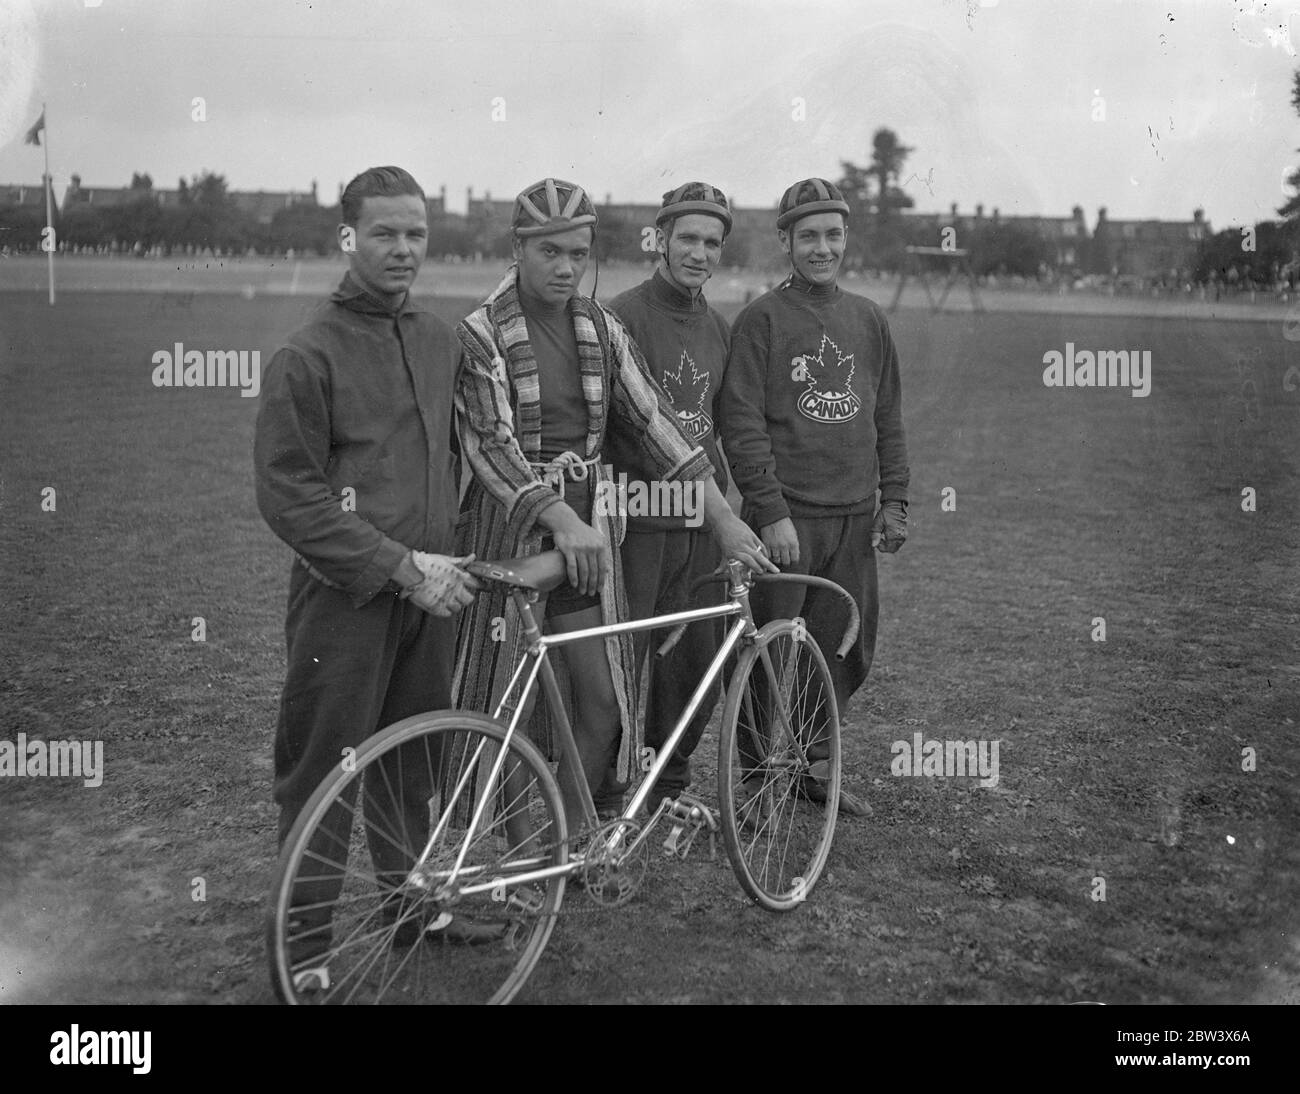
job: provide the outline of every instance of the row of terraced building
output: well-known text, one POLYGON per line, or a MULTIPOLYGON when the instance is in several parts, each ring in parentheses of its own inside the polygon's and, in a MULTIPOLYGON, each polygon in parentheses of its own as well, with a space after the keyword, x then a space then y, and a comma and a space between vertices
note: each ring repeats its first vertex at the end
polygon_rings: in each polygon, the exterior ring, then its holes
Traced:
MULTIPOLYGON (((1050 264, 1066 269, 1086 269, 1146 279, 1193 267, 1198 244, 1212 232, 1199 208, 1188 221, 1111 219, 1102 207, 1090 231, 1082 208, 1076 205, 1069 216, 1002 215, 996 207, 987 216, 983 205, 976 205, 972 213, 961 213, 955 203, 946 213, 904 211, 898 215, 912 238, 932 238, 938 247, 947 228, 954 228, 959 241, 982 228, 1009 225, 1028 231, 1046 243, 1050 264)), ((468 188, 465 214, 447 210, 445 186, 427 200, 431 225, 457 225, 467 228, 483 243, 500 237, 508 228, 513 199, 494 199, 489 191, 478 197, 468 188)), ((236 208, 260 224, 268 224, 278 211, 297 205, 319 206, 316 182, 301 191, 229 191, 227 196, 236 208)), ((75 173, 61 200, 52 201, 57 211, 79 203, 100 208, 126 205, 140 199, 142 190, 126 187, 86 187, 75 173)), ((598 210, 603 222, 634 226, 653 226, 656 203, 614 202, 608 194, 598 210)), ((735 231, 756 240, 771 240, 774 232, 774 207, 734 205, 735 231)), ((0 185, 0 207, 45 206, 42 185, 0 185)), ((161 207, 182 202, 181 190, 151 188, 148 192, 161 207)))

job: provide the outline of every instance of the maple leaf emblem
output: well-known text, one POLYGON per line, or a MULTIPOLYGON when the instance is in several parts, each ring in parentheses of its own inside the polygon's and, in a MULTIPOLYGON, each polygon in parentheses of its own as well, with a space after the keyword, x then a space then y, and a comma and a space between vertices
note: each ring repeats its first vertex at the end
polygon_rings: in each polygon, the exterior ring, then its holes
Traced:
POLYGON ((817 354, 798 356, 791 360, 791 380, 806 382, 808 387, 797 400, 797 407, 807 417, 818 422, 841 422, 853 419, 861 408, 861 401, 851 386, 854 370, 854 354, 844 355, 827 334, 823 333, 817 354))
POLYGON ((854 354, 843 355, 835 343, 824 333, 816 356, 809 356, 804 359, 807 375, 813 390, 826 395, 842 395, 849 392, 854 371, 854 354))
POLYGON ((709 392, 710 378, 708 372, 700 372, 687 352, 683 349, 676 372, 665 370, 662 385, 674 408, 679 423, 694 440, 706 435, 712 427, 711 417, 704 411, 704 404, 709 392))
POLYGON ((663 386, 673 405, 678 411, 701 412, 709 389, 709 375, 698 371, 688 353, 683 350, 676 372, 666 370, 663 379, 663 386))

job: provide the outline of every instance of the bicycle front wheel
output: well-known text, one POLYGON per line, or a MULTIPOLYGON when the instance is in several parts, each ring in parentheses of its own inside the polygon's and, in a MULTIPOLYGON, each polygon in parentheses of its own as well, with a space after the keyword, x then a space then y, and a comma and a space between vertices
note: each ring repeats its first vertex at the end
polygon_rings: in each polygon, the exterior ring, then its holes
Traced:
POLYGON ((840 791, 840 743, 838 711, 832 680, 820 649, 800 619, 771 621, 760 630, 753 644, 741 652, 729 686, 720 729, 718 784, 722 826, 728 855, 742 887, 755 902, 773 911, 790 911, 805 899, 826 865, 834 832, 840 791))
POLYGON ((535 967, 553 927, 565 887, 562 874, 528 880, 527 874, 567 863, 565 821, 554 777, 533 743, 516 733, 496 780, 488 778, 505 742, 506 726, 481 714, 447 711, 408 718, 371 737, 334 769, 305 805, 282 848, 268 922, 268 947, 276 993, 288 1003, 507 1003, 535 967))

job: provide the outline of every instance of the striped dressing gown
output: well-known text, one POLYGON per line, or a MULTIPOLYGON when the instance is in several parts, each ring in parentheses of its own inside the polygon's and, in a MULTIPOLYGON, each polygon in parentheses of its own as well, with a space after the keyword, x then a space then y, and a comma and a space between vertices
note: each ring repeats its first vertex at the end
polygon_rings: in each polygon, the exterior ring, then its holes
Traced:
MULTIPOLYGON (((463 455, 474 474, 462 504, 457 533, 457 552, 492 560, 539 553, 545 528, 536 522, 540 513, 560 498, 529 464, 540 462, 541 427, 538 370, 518 296, 516 268, 512 267, 496 290, 456 328, 464 354, 455 394, 457 425, 463 455)), ((568 306, 576 337, 589 424, 582 459, 600 457, 607 427, 637 438, 646 464, 666 482, 708 479, 713 473, 709 456, 680 430, 670 401, 651 377, 643 357, 617 317, 594 300, 574 294, 568 306)), ((499 585, 484 592, 462 616, 453 691, 458 710, 493 711, 525 649, 516 611, 499 585), (505 619, 505 640, 494 640, 493 620, 505 619)), ((605 640, 624 727, 618 758, 618 778, 625 780, 635 777, 641 733, 636 718, 638 677, 631 634, 605 640)), ((623 515, 593 513, 593 524, 609 541, 612 567, 600 591, 603 619, 610 623, 628 618, 619 547, 624 533, 623 515)), ((555 758, 545 704, 539 703, 530 729, 547 758, 555 758)), ((596 488, 609 477, 608 467, 598 460, 596 488)))

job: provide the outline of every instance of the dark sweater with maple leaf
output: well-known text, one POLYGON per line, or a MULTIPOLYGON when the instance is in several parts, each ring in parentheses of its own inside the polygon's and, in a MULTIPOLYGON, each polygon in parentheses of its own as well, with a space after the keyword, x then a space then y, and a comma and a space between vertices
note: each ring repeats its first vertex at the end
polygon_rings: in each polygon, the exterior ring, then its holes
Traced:
MULTIPOLYGON (((664 391, 676 415, 678 424, 713 462, 716 484, 725 495, 727 478, 715 431, 722 380, 727 359, 729 340, 726 321, 708 304, 702 292, 695 297, 669 282, 658 269, 650 278, 613 299, 607 305, 622 321, 646 360, 651 375, 664 391)), ((651 482, 658 476, 646 465, 635 438, 618 436, 612 430, 607 436, 603 452, 617 473, 626 474, 629 482, 651 482)), ((628 531, 679 529, 687 528, 684 516, 645 516, 628 513, 628 531)))
POLYGON ((744 498, 743 517, 757 529, 790 516, 835 516, 875 512, 877 489, 881 500, 908 500, 909 473, 902 417, 898 358, 886 318, 875 302, 833 286, 814 286, 797 274, 746 307, 732 325, 730 353, 720 403, 719 429, 725 441, 732 474, 744 498))

